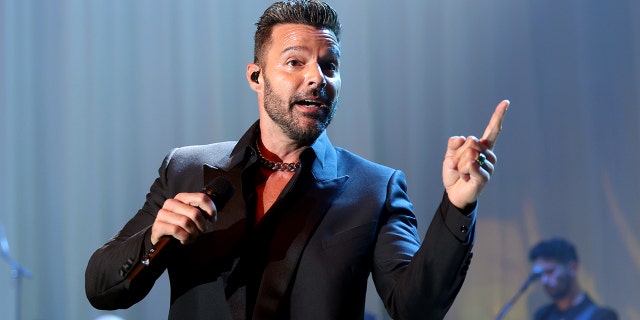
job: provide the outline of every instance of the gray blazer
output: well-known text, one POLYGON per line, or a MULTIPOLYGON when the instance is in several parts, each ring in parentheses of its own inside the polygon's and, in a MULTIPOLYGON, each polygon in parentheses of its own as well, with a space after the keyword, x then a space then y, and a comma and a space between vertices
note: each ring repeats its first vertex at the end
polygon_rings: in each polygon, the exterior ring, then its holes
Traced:
MULTIPOLYGON (((301 157, 303 165, 301 184, 287 202, 287 213, 275 227, 275 235, 269 247, 268 258, 251 317, 255 319, 363 319, 367 281, 371 273, 377 291, 393 319, 442 319, 462 286, 472 255, 476 209, 465 215, 449 203, 446 194, 434 215, 422 245, 418 236, 416 219, 407 192, 406 178, 402 172, 366 160, 331 144, 324 132, 301 157)), ((145 297, 161 274, 168 269, 171 287, 170 319, 243 319, 247 317, 242 256, 247 244, 246 233, 248 214, 242 190, 242 171, 256 161, 254 145, 258 122, 239 141, 179 148, 171 151, 164 160, 143 207, 116 236, 95 252, 90 259, 85 274, 86 294, 91 304, 98 309, 114 309, 127 308, 145 297), (175 245, 161 254, 132 282, 126 277, 151 247, 149 232, 157 212, 166 200, 181 192, 197 192, 208 182, 220 175, 231 181, 236 191, 218 215, 218 221, 211 225, 213 230, 187 246, 175 245)))

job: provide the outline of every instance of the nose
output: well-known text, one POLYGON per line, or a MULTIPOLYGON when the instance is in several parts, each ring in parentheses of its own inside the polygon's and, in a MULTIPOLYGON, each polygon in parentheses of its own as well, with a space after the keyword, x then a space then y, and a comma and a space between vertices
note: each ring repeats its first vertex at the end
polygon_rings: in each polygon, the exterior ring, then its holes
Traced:
POLYGON ((317 64, 313 65, 311 65, 307 74, 307 81, 309 86, 315 89, 320 89, 325 87, 326 85, 326 79, 321 67, 317 64))

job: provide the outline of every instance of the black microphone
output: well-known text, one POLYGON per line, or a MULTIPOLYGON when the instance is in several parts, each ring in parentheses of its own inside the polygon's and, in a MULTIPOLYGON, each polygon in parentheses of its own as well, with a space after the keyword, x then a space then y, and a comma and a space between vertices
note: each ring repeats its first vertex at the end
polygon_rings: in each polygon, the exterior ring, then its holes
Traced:
MULTIPOLYGON (((204 187, 200 192, 207 194, 214 204, 217 212, 220 212, 235 192, 234 188, 230 181, 222 177, 217 177, 204 187)), ((153 259, 159 254, 161 250, 169 244, 174 238, 170 236, 162 236, 151 250, 144 256, 138 265, 126 278, 131 281, 146 267, 150 264, 153 259)))
POLYGON ((496 320, 502 319, 507 312, 517 300, 526 290, 530 284, 538 279, 542 274, 544 270, 540 267, 536 266, 532 270, 528 277, 523 284, 520 289, 515 295, 503 308, 496 318, 496 320))
POLYGON ((533 282, 537 280, 542 274, 544 270, 541 267, 537 266, 533 268, 532 269, 532 270, 526 281, 525 281, 520 290, 521 291, 525 291, 528 286, 533 282))

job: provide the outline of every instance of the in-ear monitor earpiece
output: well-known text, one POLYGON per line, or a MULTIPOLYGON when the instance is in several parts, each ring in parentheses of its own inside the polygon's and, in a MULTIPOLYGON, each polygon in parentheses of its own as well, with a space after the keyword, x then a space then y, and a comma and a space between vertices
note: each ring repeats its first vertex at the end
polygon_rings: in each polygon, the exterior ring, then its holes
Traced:
POLYGON ((256 83, 259 83, 259 75, 260 71, 256 71, 251 74, 251 80, 256 83))

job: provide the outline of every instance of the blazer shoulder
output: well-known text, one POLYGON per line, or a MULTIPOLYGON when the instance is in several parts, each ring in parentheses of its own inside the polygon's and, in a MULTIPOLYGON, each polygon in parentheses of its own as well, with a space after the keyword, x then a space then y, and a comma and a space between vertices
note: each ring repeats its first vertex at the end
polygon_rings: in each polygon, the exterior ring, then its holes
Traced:
POLYGON ((592 318, 590 319, 599 320, 617 320, 618 318, 616 311, 611 308, 604 306, 600 306, 594 313, 592 318))
POLYGON ((227 141, 225 142, 221 142, 204 145, 199 145, 185 146, 172 149, 167 155, 165 161, 166 163, 181 164, 195 164, 200 165, 205 164, 214 165, 228 158, 237 142, 235 141, 227 141))
POLYGON ((382 164, 374 162, 352 152, 343 148, 335 147, 336 153, 340 163, 345 164, 340 167, 350 170, 363 170, 369 173, 377 172, 378 173, 386 176, 391 175, 398 170, 382 164))

